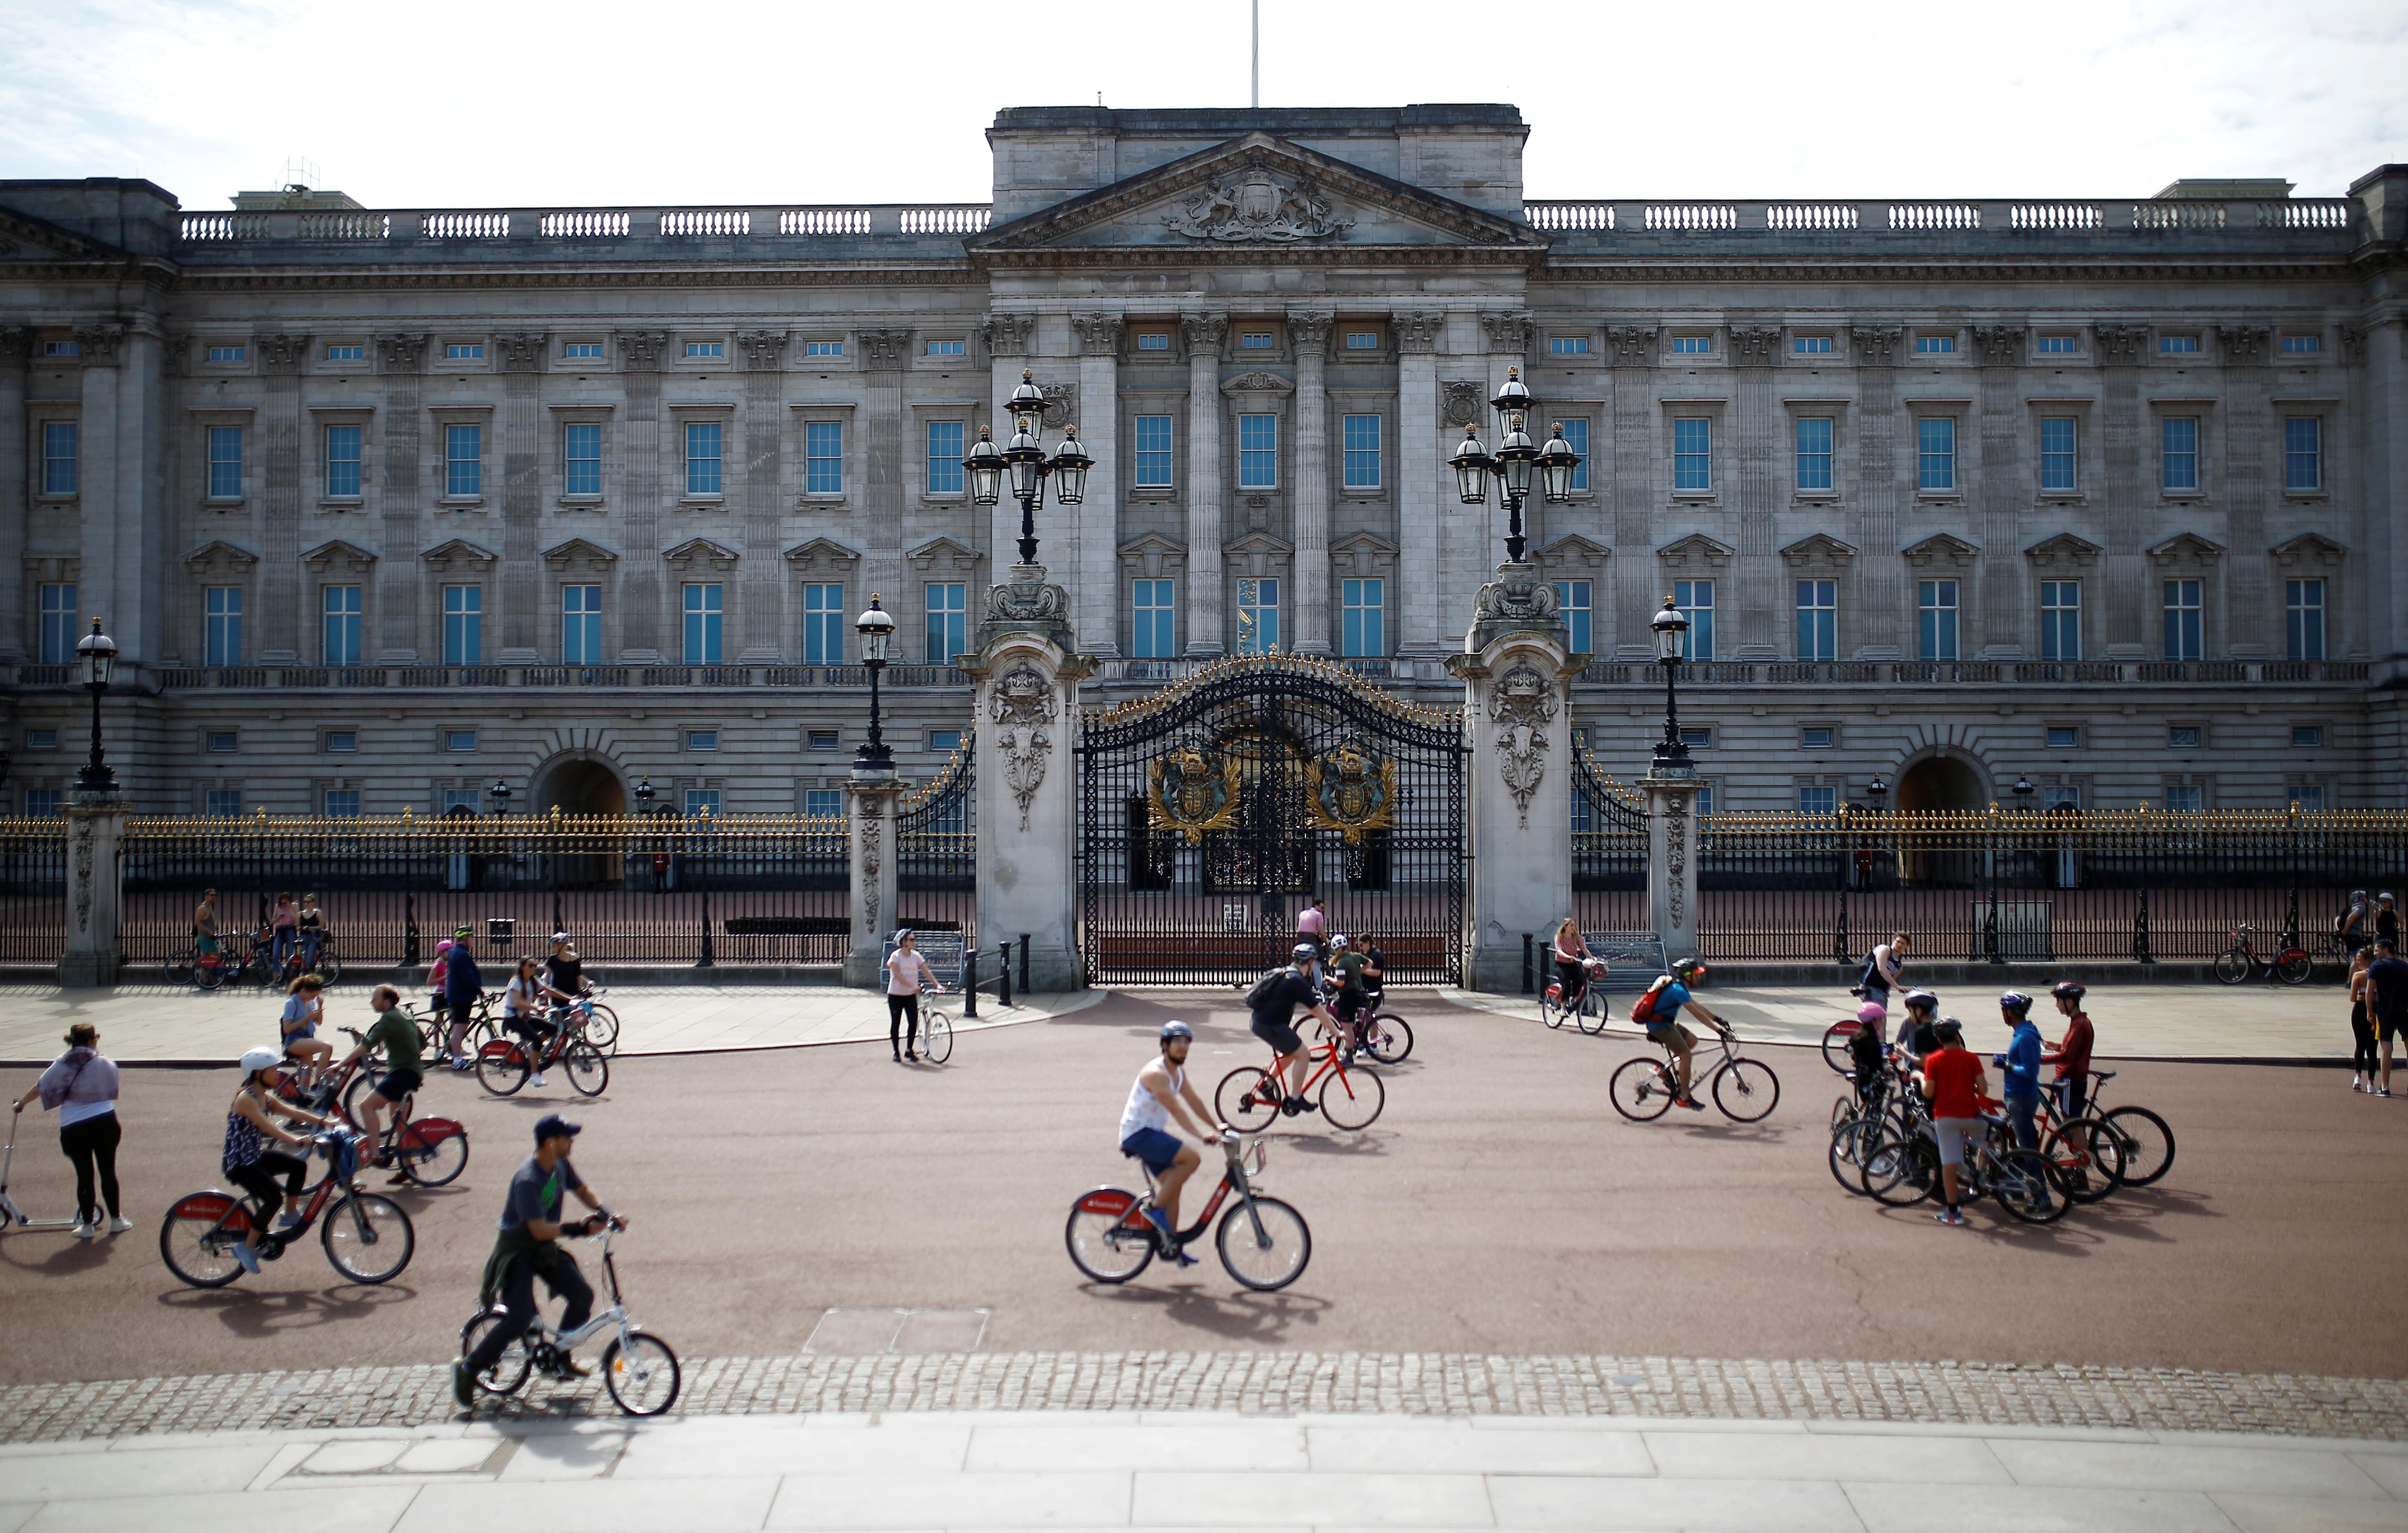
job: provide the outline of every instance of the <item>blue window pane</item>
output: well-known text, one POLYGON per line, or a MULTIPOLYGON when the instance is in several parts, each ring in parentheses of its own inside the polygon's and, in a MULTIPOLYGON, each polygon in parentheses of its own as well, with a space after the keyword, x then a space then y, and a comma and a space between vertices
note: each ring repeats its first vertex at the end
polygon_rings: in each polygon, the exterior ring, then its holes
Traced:
POLYGON ((323 796, 324 813, 327 818, 357 818, 361 812, 361 795, 358 790, 327 790, 323 796))
POLYGON ((43 458, 43 494, 63 495, 79 494, 79 428, 77 423, 51 422, 44 424, 42 430, 43 458))
POLYGON ((2316 417, 2286 417, 2285 423, 2285 489, 2291 491, 2312 491, 2321 489, 2321 419, 2316 417))
POLYGON ((840 340, 807 341, 804 353, 808 357, 837 357, 844 354, 844 343, 840 340))
POLYGON ((2305 354, 2322 351, 2321 338, 2315 336, 2297 335, 2285 335, 2281 341, 2281 351, 2286 354, 2305 354))
POLYGON ((205 637, 205 664, 213 666, 239 666, 242 663, 244 591, 239 587, 209 586, 205 594, 206 632, 205 637))
POLYGON ((2196 580, 2170 580, 2162 582, 2163 640, 2164 658, 2170 661, 2197 661, 2202 657, 2202 581, 2196 580))
POLYGON ((1706 663, 1714 659, 1714 582, 1711 580, 1678 580, 1673 583, 1674 606, 1689 620, 1690 627, 1684 637, 1684 659, 1706 663))
POLYGON ((1927 661, 1952 662, 1957 658, 1958 582, 1952 579, 1917 581, 1918 624, 1918 658, 1927 661))
POLYGON ((362 663, 363 587, 355 585, 326 586, 322 593, 322 663, 330 666, 356 666, 362 663))
POLYGON ((1795 586, 1799 659, 1802 662, 1828 662, 1836 659, 1836 580, 1796 580, 1795 586))
POLYGON ((443 663, 448 666, 471 666, 481 665, 481 585, 448 585, 443 588, 444 609, 443 663))
POLYGON ((1277 416, 1268 414, 1249 414, 1239 417, 1240 489, 1268 489, 1277 487, 1277 416))
POLYGON ((962 460, 965 454, 964 423, 959 422, 930 422, 926 428, 926 494, 958 494, 964 491, 964 473, 962 460))
POLYGON ((1832 418, 1799 418, 1796 423, 1796 489, 1827 491, 1832 488, 1832 418))
POLYGON ((2081 587, 2079 581, 2042 581, 2042 659, 2050 661, 2077 662, 2082 658, 2081 617, 2081 587))
POLYGON ((2071 336, 2041 336, 2036 342, 2036 351, 2041 354, 2076 354, 2079 349, 2077 337, 2071 336))
POLYGON ((330 496, 359 496, 362 493, 362 428, 357 426, 329 426, 325 432, 325 494, 330 496))
POLYGON ((596 342, 570 342, 564 346, 564 358, 570 360, 595 360, 603 357, 603 344, 596 342))
POLYGON ((365 360, 365 346, 353 344, 333 344, 325 348, 325 359, 330 362, 359 362, 365 360))
POLYGON ((1550 353, 1556 355, 1578 355, 1589 353, 1591 337, 1584 336, 1570 337, 1555 337, 1550 338, 1550 353))
POLYGON ((1953 337, 1918 337, 1915 340, 1915 351, 1920 354, 1942 354, 1955 352, 1956 339, 1953 337))
POLYGON ((1699 336, 1673 337, 1670 349, 1673 354, 1709 354, 1711 351, 1711 337, 1699 336))
POLYGON ((209 427, 207 434, 208 466, 208 494, 212 498, 236 498, 242 494, 243 433, 240 427, 209 427))
POLYGON ((80 640, 78 631, 78 586, 73 583, 44 583, 40 591, 39 660, 42 664, 62 665, 73 663, 76 644, 80 640))
POLYGON ((1683 418, 1674 420, 1674 490, 1703 491, 1712 489, 1711 467, 1712 431, 1710 420, 1699 418, 1683 418))
POLYGON ((599 495, 602 491, 601 425, 597 423, 570 423, 565 429, 565 493, 573 495, 599 495))
POLYGON ((962 356, 966 351, 966 342, 956 339, 931 339, 926 344, 926 355, 944 357, 962 356))
POLYGON ((458 496, 481 494, 481 426, 478 424, 452 424, 445 427, 446 494, 458 496))
POLYGON ((723 586, 715 583, 687 583, 683 588, 683 660, 686 665, 716 665, 722 662, 723 586))
POLYGON ((1140 580, 1133 583, 1132 614, 1132 653, 1139 658, 1160 659, 1175 656, 1175 582, 1169 580, 1140 580))
POLYGON ((1380 488, 1381 482, 1381 417, 1375 414, 1349 414, 1342 417, 1343 488, 1369 490, 1380 488))
POLYGON ((1831 786, 1801 786, 1799 791, 1799 809, 1804 813, 1817 815, 1833 815, 1836 809, 1836 788, 1831 786))
POLYGON ((930 583, 924 587, 925 636, 925 664, 949 666, 956 655, 967 652, 967 621, 966 584, 958 582, 930 583))
POLYGON ((1134 418, 1135 484, 1141 488, 1167 488, 1173 484, 1173 418, 1168 415, 1140 415, 1134 418))
POLYGON ((1341 583, 1342 622, 1341 654, 1348 656, 1379 656, 1384 654, 1384 580, 1380 579, 1345 579, 1341 583))
POLYGON ((1926 491, 1949 491, 1956 489, 1955 467, 1955 419, 1948 417, 1925 417, 1917 421, 1919 488, 1926 491))
POLYGON ((716 423, 689 423, 685 427, 685 493, 688 496, 723 494, 723 424, 716 423))
POLYGON ((1571 474, 1570 488, 1574 493, 1586 492, 1590 488, 1589 422, 1587 418, 1570 417, 1560 422, 1566 444, 1580 458, 1571 474))
POLYGON ((1168 351, 1171 349, 1169 333, 1165 332, 1146 332, 1137 335, 1136 349, 1140 351, 1168 351))
POLYGON ((1560 609, 1566 620, 1570 649, 1575 652, 1591 653, 1592 622, 1592 582, 1585 580, 1564 580, 1556 582, 1560 609))
POLYGON ((2287 657, 2294 661, 2320 661, 2326 657, 2325 583, 2322 580, 2293 580, 2286 581, 2287 657))
POLYGON ((2167 490, 2195 490, 2199 488, 2199 419, 2191 417, 2168 417, 2161 422, 2161 487, 2167 490))
POLYGON ((1793 352, 1798 354, 1813 355, 1824 355, 1832 354, 1834 351, 1834 338, 1829 337, 1798 337, 1793 338, 1793 352))
POLYGON ((563 586, 563 664, 592 665, 602 662, 601 588, 597 583, 563 586))
POLYGON ((2173 335, 2159 337, 2159 352, 2168 354, 2195 353, 2200 350, 2200 337, 2194 335, 2173 335))
POLYGON ((1246 579, 1238 580, 1238 652, 1243 654, 1270 653, 1280 649, 1279 581, 1275 579, 1246 579))
POLYGON ((836 494, 843 492, 842 423, 838 422, 812 422, 806 425, 806 493, 816 494, 836 494))
POLYGON ((2041 422, 2040 485, 2042 490, 2071 492, 2076 488, 2076 421, 2070 417, 2045 417, 2041 422))
POLYGON ((805 585, 804 618, 804 659, 808 665, 841 665, 844 655, 844 637, 851 623, 846 613, 842 583, 815 582, 805 585))

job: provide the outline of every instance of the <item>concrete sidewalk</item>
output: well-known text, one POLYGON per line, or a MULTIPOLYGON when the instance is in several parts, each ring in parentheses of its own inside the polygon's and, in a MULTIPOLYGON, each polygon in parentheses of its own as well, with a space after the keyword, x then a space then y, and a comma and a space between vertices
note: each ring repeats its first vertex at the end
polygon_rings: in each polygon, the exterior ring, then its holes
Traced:
MULTIPOLYGON (((2352 1051, 2346 995, 2336 986, 2120 985, 2092 989, 2086 1003, 2097 1032, 2097 1057, 2235 1062, 2348 1060, 2352 1051)), ((1697 993, 1698 1001, 1729 1021, 1746 1042, 1816 1046, 1832 1023, 1854 1017, 1856 1004, 1842 986, 1761 986, 1712 984, 1697 993)), ((1995 1000, 2004 984, 1939 987, 1942 1012, 1965 1023, 1968 1044, 1977 1051, 2003 1049, 2009 1038, 1995 1000)), ((1540 1024, 1537 996, 1506 996, 1448 989, 1436 992, 1453 1003, 1540 1024)), ((2032 1017, 2052 1044, 2062 1033, 2062 1023, 2042 987, 2023 987, 2037 997, 2032 1017)), ((1636 996, 1621 992, 1608 996, 1612 1018, 1607 1031, 1634 1039, 1641 1031, 1623 1023, 1636 996)))
POLYGON ((1753 1533, 1946 1533, 1959 1529, 2082 1529, 2103 1533, 2262 1533, 2408 1528, 2408 1444, 2180 1432, 1788 1421, 982 1411, 448 1424, 412 1428, 178 1434, 0 1448, 0 1533, 339 1527, 347 1533, 480 1533, 484 1530, 916 1529, 1030 1527, 1734 1529, 1753 1533))
MULTIPOLYGON (((39 985, 0 985, 0 1067, 45 1064, 59 1054, 69 1024, 89 1021, 100 1029, 103 1053, 122 1063, 231 1063, 251 1044, 276 1039, 282 996, 254 988, 226 988, 212 992, 158 984, 75 991, 39 985)), ((603 998, 621 1018, 620 1054, 684 1053, 886 1040, 888 1014, 882 995, 829 986, 643 986, 607 992, 603 998)), ((958 1031, 1037 1021, 1098 1004, 1106 991, 1019 996, 1010 1009, 982 995, 979 1020, 963 1016, 958 994, 939 998, 958 1031)), ((372 985, 346 983, 325 993, 329 1024, 366 1028, 372 985)))

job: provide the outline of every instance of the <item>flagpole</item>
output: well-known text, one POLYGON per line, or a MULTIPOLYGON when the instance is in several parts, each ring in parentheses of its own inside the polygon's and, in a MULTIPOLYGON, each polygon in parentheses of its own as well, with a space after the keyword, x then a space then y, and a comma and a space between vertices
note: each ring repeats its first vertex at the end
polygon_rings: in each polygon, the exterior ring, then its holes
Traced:
POLYGON ((1260 108, 1260 89, 1259 51, 1260 33, 1259 11, 1260 0, 1252 0, 1252 82, 1251 104, 1254 108, 1260 108))

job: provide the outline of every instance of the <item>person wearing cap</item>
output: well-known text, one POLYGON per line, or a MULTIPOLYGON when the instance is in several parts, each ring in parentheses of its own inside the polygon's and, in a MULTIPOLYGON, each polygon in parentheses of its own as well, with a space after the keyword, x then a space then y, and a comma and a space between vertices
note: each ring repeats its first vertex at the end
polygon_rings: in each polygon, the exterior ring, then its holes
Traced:
POLYGON ((895 934, 895 947, 885 962, 887 1000, 890 1015, 890 1049, 896 1062, 918 1061, 913 1050, 919 1027, 918 999, 923 993, 942 991, 926 961, 917 950, 913 932, 903 928, 895 934), (897 1048, 898 1033, 903 1040, 897 1048))
POLYGON ((1940 1020, 1933 1027, 1935 1047, 1924 1059, 1918 1078, 1920 1093, 1928 1100, 1946 1207, 1933 1217, 1942 1224, 1957 1227, 1966 1224, 1960 1206, 1961 1166, 1968 1142, 1982 1127, 1980 1102, 1987 1088, 1980 1059, 1964 1047, 1960 1024, 1953 1018, 1940 1020))
POLYGON ((1121 1120, 1119 1143, 1124 1154, 1139 1159, 1155 1178, 1154 1206, 1148 1212, 1165 1249, 1180 1266, 1195 1265, 1196 1259, 1184 1252, 1177 1239, 1179 1205, 1182 1187, 1201 1163, 1199 1152, 1168 1132, 1172 1119, 1200 1139, 1213 1139, 1213 1116, 1189 1080, 1184 1067, 1193 1042, 1193 1031, 1185 1022, 1172 1018, 1158 1032, 1159 1053, 1136 1076, 1121 1120))
POLYGON ((471 930, 465 926, 455 929, 450 953, 446 955, 444 990, 445 1005, 450 1019, 445 1046, 456 1071, 472 1067, 473 1062, 465 1054, 465 1037, 482 992, 481 973, 473 954, 471 930))
POLYGON ((1992 1059, 2002 1070, 2002 1096, 2018 1148, 2029 1150, 2038 1148, 2036 1119, 2041 1091, 2039 1073, 2044 1045, 2037 1026, 2028 1016, 2032 997, 2010 989, 1999 997, 2002 1020, 2013 1031, 2009 1049, 1992 1059))
POLYGON ((2053 1081, 2059 1117, 2069 1119, 2077 1116, 2085 1100, 2095 1031, 2082 1005, 2087 989, 2077 981, 2061 981, 2051 991, 2059 1013, 2068 1019, 2064 1037, 2056 1046, 2042 1050, 2042 1063, 2055 1066, 2053 1081))
POLYGON ((1342 1027, 1338 1016, 1321 1002, 1312 971, 1319 953, 1314 941, 1298 940, 1292 949, 1290 966, 1273 976, 1261 1003, 1251 1008, 1250 1029, 1272 1048, 1276 1056, 1267 1074, 1266 1085, 1280 1082, 1284 1072, 1286 1086, 1281 1110, 1289 1114, 1302 1112, 1310 1104, 1301 1094, 1305 1080, 1305 1045, 1293 1022, 1298 1008, 1327 1021, 1334 1029, 1342 1027))
POLYGON ((35 1102, 59 1112, 59 1139, 62 1152, 75 1168, 78 1213, 71 1233, 78 1239, 91 1239, 103 1229, 102 1204, 105 1199, 108 1215, 106 1226, 111 1234, 124 1233, 134 1226, 122 1214, 115 1157, 122 1137, 116 1110, 121 1081, 116 1064, 97 1052, 97 1029, 92 1023, 75 1023, 62 1039, 69 1048, 54 1060, 13 1107, 19 1114, 35 1102))
MULTIPOLYGON (((480 1278, 480 1311, 502 1307, 502 1322, 489 1328, 472 1352, 452 1363, 454 1398, 465 1408, 473 1406, 477 1378, 492 1368, 508 1346, 525 1333, 538 1313, 533 1282, 540 1275, 552 1295, 565 1302, 558 1329, 571 1332, 590 1319, 595 1297, 573 1257, 557 1244, 562 1237, 593 1235, 605 1224, 624 1229, 626 1221, 611 1214, 568 1158, 581 1125, 548 1113, 535 1125, 536 1152, 511 1177, 494 1243, 480 1278), (566 1223, 560 1218, 566 1194, 573 1192, 596 1215, 566 1223)), ((587 1372, 564 1354, 561 1364, 572 1375, 587 1372)))

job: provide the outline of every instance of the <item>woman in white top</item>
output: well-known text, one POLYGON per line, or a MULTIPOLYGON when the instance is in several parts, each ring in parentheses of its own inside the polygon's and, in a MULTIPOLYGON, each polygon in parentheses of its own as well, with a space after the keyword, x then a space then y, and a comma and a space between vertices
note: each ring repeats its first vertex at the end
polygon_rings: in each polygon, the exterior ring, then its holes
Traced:
MULTIPOLYGON (((546 1017, 545 996, 568 998, 540 979, 538 959, 531 955, 522 957, 504 993, 504 1024, 527 1040, 534 1054, 534 1062, 540 1066, 543 1051, 556 1027, 546 1017)), ((530 1084, 541 1088, 547 1083, 539 1067, 531 1076, 530 1084)))
POLYGON ((93 1024, 74 1024, 64 1039, 70 1046, 14 1105, 18 1113, 36 1101, 59 1111, 61 1150, 76 1169, 78 1203, 74 1238, 87 1240, 101 1232, 101 1202, 108 1204, 109 1232, 123 1233, 133 1226, 122 1215, 115 1161, 121 1135, 116 1110, 120 1088, 119 1067, 96 1050, 97 1033, 93 1024))
POLYGON ((896 931, 895 949, 886 961, 886 993, 890 1014, 890 1048, 896 1062, 918 1059, 914 1050, 919 1024, 918 997, 924 992, 942 993, 924 957, 916 951, 914 934, 908 929, 896 931))

